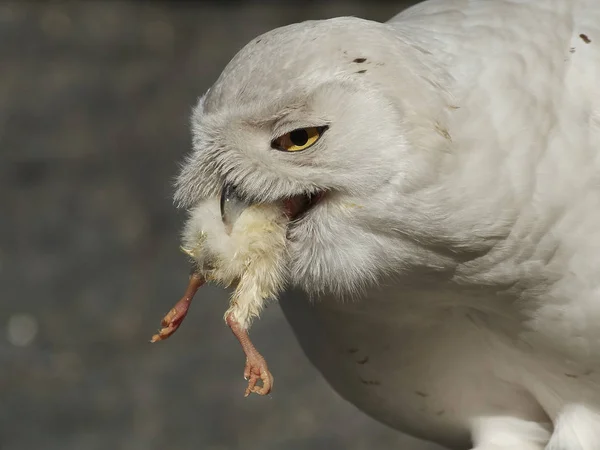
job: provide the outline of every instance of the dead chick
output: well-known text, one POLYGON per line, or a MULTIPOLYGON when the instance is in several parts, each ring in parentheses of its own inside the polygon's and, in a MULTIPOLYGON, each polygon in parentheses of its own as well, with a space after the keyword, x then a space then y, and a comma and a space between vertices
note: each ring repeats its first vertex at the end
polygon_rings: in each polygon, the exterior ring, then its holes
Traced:
POLYGON ((245 397, 253 392, 264 396, 271 391, 273 379, 265 360, 252 343, 248 335, 248 330, 254 318, 258 317, 268 299, 275 298, 285 284, 286 230, 289 219, 282 204, 262 203, 251 204, 243 200, 232 186, 225 186, 220 202, 213 197, 200 203, 191 211, 191 215, 183 234, 183 249, 192 259, 195 267, 185 294, 164 318, 160 332, 153 336, 151 342, 165 339, 175 332, 185 317, 194 295, 203 282, 211 281, 224 286, 235 286, 225 317, 225 321, 239 341, 246 356, 244 376, 248 381, 245 397), (257 386, 258 379, 262 380, 262 386, 257 386))

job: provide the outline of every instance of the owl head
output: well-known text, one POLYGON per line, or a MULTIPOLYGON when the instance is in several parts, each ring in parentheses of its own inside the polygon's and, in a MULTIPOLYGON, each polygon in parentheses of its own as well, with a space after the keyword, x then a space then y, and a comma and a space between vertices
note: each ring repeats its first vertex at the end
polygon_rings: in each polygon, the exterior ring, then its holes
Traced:
MULTIPOLYGON (((226 67, 214 85, 200 99, 192 114, 193 151, 185 159, 176 183, 175 201, 190 212, 189 221, 197 220, 196 208, 207 201, 217 204, 224 193, 234 191, 241 204, 280 204, 288 216, 286 268, 290 282, 312 292, 355 293, 387 276, 395 276, 416 267, 442 270, 449 266, 451 257, 437 250, 434 230, 422 193, 438 189, 438 169, 447 156, 448 136, 439 130, 450 105, 442 88, 445 74, 431 62, 429 53, 385 24, 354 18, 339 18, 285 26, 258 37, 243 48, 226 67)), ((236 219, 224 216, 225 223, 236 219)))

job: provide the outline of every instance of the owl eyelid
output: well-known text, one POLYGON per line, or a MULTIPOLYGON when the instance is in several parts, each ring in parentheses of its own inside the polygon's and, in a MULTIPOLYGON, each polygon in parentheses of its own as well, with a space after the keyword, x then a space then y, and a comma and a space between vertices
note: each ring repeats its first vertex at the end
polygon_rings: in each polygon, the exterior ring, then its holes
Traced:
POLYGON ((322 137, 324 133, 329 127, 329 125, 324 125, 322 126, 316 126, 296 127, 286 132, 281 134, 277 137, 271 141, 271 147, 276 150, 288 153, 300 152, 308 149, 315 145, 322 137), (305 148, 301 150, 289 150, 280 145, 278 141, 280 141, 286 136, 296 131, 304 130, 313 128, 317 130, 319 136, 315 141, 305 148))

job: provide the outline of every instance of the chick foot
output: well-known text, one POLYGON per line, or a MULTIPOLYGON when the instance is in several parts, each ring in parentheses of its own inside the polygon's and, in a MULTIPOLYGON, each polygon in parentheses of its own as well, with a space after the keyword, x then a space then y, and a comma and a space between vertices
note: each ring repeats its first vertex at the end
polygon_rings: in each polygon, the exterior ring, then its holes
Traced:
POLYGON ((242 328, 238 322, 233 317, 231 312, 226 318, 226 322, 241 345, 246 357, 246 363, 244 371, 244 378, 248 381, 248 385, 243 396, 247 397, 252 393, 260 395, 265 395, 269 394, 272 388, 274 379, 268 368, 267 364, 263 356, 255 348, 250 339, 246 330, 242 328), (262 382, 262 386, 256 384, 260 379, 262 382))
POLYGON ((190 277, 189 283, 184 295, 166 315, 161 322, 162 327, 157 334, 153 335, 150 342, 153 343, 167 338, 173 334, 178 329, 188 312, 192 300, 199 287, 200 287, 204 284, 205 280, 202 276, 196 273, 192 273, 190 277))

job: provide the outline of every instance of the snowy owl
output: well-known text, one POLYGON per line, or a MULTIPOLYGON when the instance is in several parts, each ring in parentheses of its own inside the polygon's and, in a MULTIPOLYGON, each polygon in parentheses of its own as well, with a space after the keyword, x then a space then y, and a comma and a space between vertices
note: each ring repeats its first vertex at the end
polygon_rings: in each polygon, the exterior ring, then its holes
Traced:
POLYGON ((344 17, 285 26, 255 38, 236 55, 195 108, 192 119, 193 147, 176 182, 175 201, 189 212, 182 245, 197 265, 186 296, 164 321, 166 327, 155 340, 165 338, 180 323, 194 290, 207 279, 238 286, 226 318, 248 355, 245 375, 251 380, 247 392, 266 393, 274 382, 264 361, 245 333, 266 299, 277 297, 308 358, 340 395, 372 417, 404 432, 456 449, 499 450, 600 450, 600 0, 430 0, 404 11, 386 23, 344 17))

